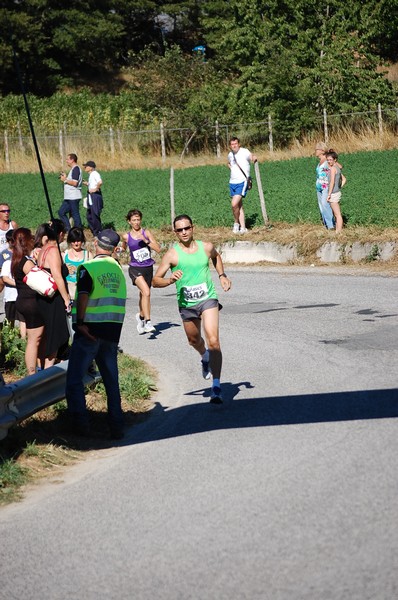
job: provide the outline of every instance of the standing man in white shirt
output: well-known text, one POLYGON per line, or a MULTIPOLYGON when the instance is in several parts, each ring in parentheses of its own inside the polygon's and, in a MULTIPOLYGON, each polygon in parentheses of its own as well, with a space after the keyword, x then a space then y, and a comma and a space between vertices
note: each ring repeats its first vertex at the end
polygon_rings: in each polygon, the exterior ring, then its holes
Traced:
POLYGON ((243 200, 248 190, 248 184, 250 176, 250 162, 257 162, 257 157, 246 148, 240 147, 240 143, 238 137, 233 137, 230 141, 230 146, 231 150, 228 155, 228 166, 230 169, 230 177, 229 184, 230 188, 231 204, 234 220, 233 233, 239 233, 243 234, 247 232, 243 207, 243 200))
POLYGON ((88 187, 87 202, 87 218, 90 230, 95 237, 102 229, 102 227, 100 215, 103 208, 103 201, 101 189, 102 181, 100 174, 96 170, 96 165, 94 161, 88 161, 83 164, 85 170, 89 175, 88 181, 82 182, 88 187))
POLYGON ((72 153, 67 155, 66 163, 70 169, 67 176, 65 172, 60 174, 60 179, 64 184, 64 200, 58 212, 60 218, 66 227, 66 231, 68 231, 72 228, 68 217, 73 217, 74 226, 78 227, 82 227, 81 217, 79 211, 79 203, 82 198, 82 172, 77 163, 78 158, 76 154, 72 153))
MULTIPOLYGON (((10 220, 10 214, 11 210, 9 204, 0 202, 0 265, 1 267, 7 256, 3 256, 3 252, 6 255, 8 254, 8 242, 6 236, 7 232, 18 228, 17 222, 10 220)), ((0 276, 0 293, 4 288, 4 282, 0 276)))

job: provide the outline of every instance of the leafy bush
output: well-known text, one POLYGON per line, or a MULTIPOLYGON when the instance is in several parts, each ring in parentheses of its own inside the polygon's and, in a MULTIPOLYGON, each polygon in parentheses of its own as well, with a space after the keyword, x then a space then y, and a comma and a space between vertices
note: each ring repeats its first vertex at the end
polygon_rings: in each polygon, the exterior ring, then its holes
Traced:
POLYGON ((12 370, 15 375, 21 376, 26 374, 25 359, 26 340, 21 338, 18 328, 11 326, 9 322, 6 320, 1 324, 0 339, 0 356, 4 369, 12 370))

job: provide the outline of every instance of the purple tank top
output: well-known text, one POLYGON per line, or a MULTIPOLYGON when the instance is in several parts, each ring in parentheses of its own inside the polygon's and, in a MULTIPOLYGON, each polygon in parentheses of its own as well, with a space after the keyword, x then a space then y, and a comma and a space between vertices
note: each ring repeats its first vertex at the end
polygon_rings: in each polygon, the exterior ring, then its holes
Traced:
MULTIPOLYGON (((149 267, 153 265, 155 261, 151 257, 151 251, 149 246, 142 240, 137 240, 132 237, 130 233, 128 235, 128 241, 127 241, 130 253, 130 260, 129 265, 136 267, 149 267)), ((141 231, 145 239, 149 240, 145 233, 144 228, 141 231)))

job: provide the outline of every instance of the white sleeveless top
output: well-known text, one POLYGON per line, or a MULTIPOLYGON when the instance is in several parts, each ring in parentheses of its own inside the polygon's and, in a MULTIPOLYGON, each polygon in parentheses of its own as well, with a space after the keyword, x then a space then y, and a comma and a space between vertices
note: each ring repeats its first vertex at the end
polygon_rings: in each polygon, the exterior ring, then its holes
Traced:
POLYGON ((0 253, 4 250, 8 248, 8 243, 6 239, 6 235, 7 231, 14 229, 11 221, 9 223, 9 226, 7 230, 4 230, 0 229, 0 253))

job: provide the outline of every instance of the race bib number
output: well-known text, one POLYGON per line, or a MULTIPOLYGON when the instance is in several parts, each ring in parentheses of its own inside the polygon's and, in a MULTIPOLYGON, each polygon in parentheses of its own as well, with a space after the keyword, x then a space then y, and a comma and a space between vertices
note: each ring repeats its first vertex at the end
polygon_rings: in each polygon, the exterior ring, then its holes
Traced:
POLYGON ((208 288, 206 283, 202 283, 194 286, 183 287, 183 292, 184 298, 186 302, 199 301, 206 299, 208 295, 208 288))
POLYGON ((148 248, 141 248, 134 251, 133 252, 133 256, 136 261, 140 263, 144 262, 150 259, 151 257, 150 252, 148 248))

